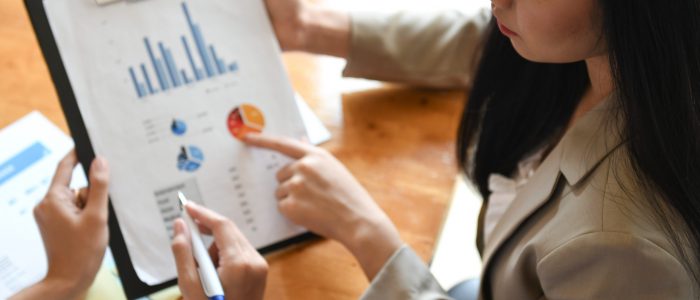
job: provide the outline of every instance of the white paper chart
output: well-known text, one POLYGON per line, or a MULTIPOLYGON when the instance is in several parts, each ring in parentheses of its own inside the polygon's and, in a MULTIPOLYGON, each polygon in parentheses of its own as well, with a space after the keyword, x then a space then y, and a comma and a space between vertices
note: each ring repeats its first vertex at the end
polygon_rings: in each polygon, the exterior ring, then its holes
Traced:
POLYGON ((46 12, 95 152, 108 158, 112 169, 110 194, 129 253, 139 278, 147 284, 156 284, 175 278, 176 271, 169 244, 175 215, 174 195, 180 189, 190 198, 233 219, 254 246, 261 248, 305 232, 278 213, 274 191, 277 185, 274 175, 289 159, 268 151, 246 147, 239 138, 249 132, 262 132, 273 135, 300 138, 307 135, 281 60, 279 49, 262 0, 160 0, 126 1, 100 6, 93 0, 45 0, 46 12))

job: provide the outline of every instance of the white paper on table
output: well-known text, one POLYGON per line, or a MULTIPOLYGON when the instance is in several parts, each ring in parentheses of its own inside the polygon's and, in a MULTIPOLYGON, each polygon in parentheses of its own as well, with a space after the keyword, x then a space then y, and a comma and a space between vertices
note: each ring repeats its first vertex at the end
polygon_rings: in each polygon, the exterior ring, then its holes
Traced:
POLYGON ((444 290, 448 290, 457 284, 465 280, 478 278, 481 274, 482 266, 481 258, 476 247, 476 235, 479 212, 483 201, 477 190, 460 174, 456 179, 453 195, 438 239, 430 265, 430 271, 444 290))
MULTIPOLYGON (((0 299, 4 299, 43 278, 47 271, 47 263, 42 240, 33 216, 32 209, 44 196, 48 188, 58 163, 73 147, 73 141, 54 125, 38 112, 33 112, 0 131, 0 246, 0 299)), ((80 165, 74 170, 71 185, 74 189, 87 186, 86 178, 80 165)))
POLYGON ((308 136, 309 142, 314 145, 319 145, 331 139, 332 136, 330 131, 326 127, 301 96, 297 93, 295 96, 296 101, 300 111, 306 130, 308 136))
POLYGON ((280 51, 263 2, 258 0, 167 0, 123 1, 100 7, 92 0, 44 0, 47 16, 95 152, 110 160, 111 172, 110 197, 136 273, 143 282, 154 285, 176 277, 175 263, 169 247, 173 221, 177 216, 177 191, 181 190, 190 198, 232 219, 255 247, 260 248, 303 233, 305 229, 292 224, 278 212, 274 192, 277 185, 275 174, 289 159, 273 152, 247 147, 232 135, 231 124, 246 124, 246 128, 255 128, 258 112, 264 114, 264 133, 299 138, 306 136, 306 130, 281 60, 280 51), (253 104, 259 111, 247 112, 234 116, 234 107, 244 107, 244 103, 253 104))

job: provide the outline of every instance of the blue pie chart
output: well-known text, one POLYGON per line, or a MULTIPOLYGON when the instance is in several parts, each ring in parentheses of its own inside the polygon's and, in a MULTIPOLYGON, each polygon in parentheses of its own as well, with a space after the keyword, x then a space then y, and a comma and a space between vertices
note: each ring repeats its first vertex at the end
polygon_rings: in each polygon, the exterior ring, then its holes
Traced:
POLYGON ((174 135, 181 136, 185 134, 187 130, 187 125, 183 120, 177 119, 173 119, 173 120, 171 124, 171 130, 174 135))
POLYGON ((181 171, 190 172, 194 172, 198 170, 201 166, 204 160, 204 155, 200 148, 191 145, 189 146, 182 146, 179 154, 177 158, 177 168, 181 171))

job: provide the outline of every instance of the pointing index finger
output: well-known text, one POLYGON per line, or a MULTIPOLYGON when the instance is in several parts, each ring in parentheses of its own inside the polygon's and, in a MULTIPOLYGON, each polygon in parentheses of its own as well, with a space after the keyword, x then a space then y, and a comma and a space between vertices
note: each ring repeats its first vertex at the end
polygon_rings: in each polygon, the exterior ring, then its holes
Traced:
POLYGON ((248 134, 242 139, 246 144, 279 152, 294 159, 299 159, 303 157, 313 150, 315 148, 308 144, 290 138, 282 137, 274 137, 258 134, 248 134))

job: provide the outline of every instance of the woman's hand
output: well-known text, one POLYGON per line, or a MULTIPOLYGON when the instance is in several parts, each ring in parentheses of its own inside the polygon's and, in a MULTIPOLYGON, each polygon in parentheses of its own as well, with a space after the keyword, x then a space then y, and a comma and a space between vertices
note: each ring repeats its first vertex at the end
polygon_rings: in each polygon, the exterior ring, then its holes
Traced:
POLYGON ((346 246, 358 258, 368 278, 373 278, 392 254, 403 244, 396 229, 385 213, 381 210, 368 193, 344 166, 326 150, 294 140, 285 138, 274 138, 261 135, 248 134, 244 140, 247 144, 279 152, 295 160, 277 173, 277 179, 280 184, 275 194, 279 202, 279 210, 294 223, 301 225, 322 236, 337 240, 346 246))
POLYGON ((302 0, 265 0, 268 13, 282 50, 289 51, 304 51, 313 53, 330 55, 344 58, 348 56, 350 40, 350 17, 348 13, 323 8, 317 5, 309 4, 302 0))
POLYGON ((76 193, 69 188, 72 174, 77 162, 76 154, 72 151, 59 164, 49 189, 45 197, 34 209, 34 215, 42 237, 48 260, 48 271, 46 277, 40 282, 16 295, 11 299, 76 299, 88 289, 101 265, 108 241, 108 192, 109 170, 106 160, 98 157, 92 163, 89 174, 89 188, 83 189, 76 193))
MULTIPOLYGON (((263 299, 266 282, 268 265, 264 259, 238 229, 232 221, 210 210, 190 202, 185 207, 190 215, 198 224, 201 232, 207 234, 213 234, 215 242, 210 249, 210 254, 216 266, 225 293, 225 297, 229 299, 263 299)), ((178 275, 178 283, 184 298, 189 300, 200 299, 207 299, 203 290, 193 254, 190 230, 181 218, 174 223, 175 234, 172 244, 172 250, 176 260, 178 275)))

